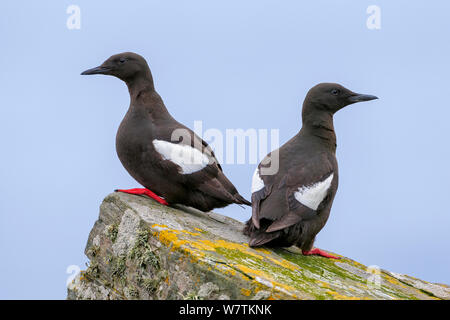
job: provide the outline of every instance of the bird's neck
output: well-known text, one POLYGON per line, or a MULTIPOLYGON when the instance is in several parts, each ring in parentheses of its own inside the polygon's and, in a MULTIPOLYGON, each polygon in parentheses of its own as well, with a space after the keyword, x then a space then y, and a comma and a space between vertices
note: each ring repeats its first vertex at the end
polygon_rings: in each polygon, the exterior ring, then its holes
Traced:
POLYGON ((128 87, 129 92, 131 100, 137 100, 143 96, 143 95, 147 95, 152 93, 155 89, 154 88, 153 80, 150 72, 147 73, 141 76, 130 79, 125 81, 128 87))
POLYGON ((333 117, 332 113, 326 112, 315 112, 311 114, 303 114, 302 120, 303 124, 301 130, 302 134, 308 135, 313 137, 317 139, 318 143, 330 149, 334 152, 336 151, 336 135, 334 130, 333 117))
POLYGON ((152 78, 150 72, 144 76, 138 77, 126 82, 130 96, 130 108, 133 113, 137 113, 142 115, 146 118, 149 117, 154 120, 157 119, 164 119, 171 118, 171 116, 166 108, 162 99, 155 90, 152 78))

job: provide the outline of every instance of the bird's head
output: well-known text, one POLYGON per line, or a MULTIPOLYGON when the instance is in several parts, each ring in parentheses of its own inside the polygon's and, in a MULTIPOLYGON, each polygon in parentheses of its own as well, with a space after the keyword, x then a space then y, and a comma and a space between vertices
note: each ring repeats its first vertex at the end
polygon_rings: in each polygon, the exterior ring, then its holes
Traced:
POLYGON ((143 57, 135 53, 131 52, 127 52, 118 54, 112 56, 105 61, 99 66, 94 68, 89 69, 81 73, 81 75, 86 75, 101 74, 114 76, 126 82, 130 82, 134 79, 140 77, 146 77, 151 76, 150 70, 146 61, 143 57))
POLYGON ((304 101, 304 108, 312 109, 307 111, 321 110, 333 114, 348 105, 360 102, 378 99, 376 96, 356 93, 336 83, 321 83, 310 89, 304 101))

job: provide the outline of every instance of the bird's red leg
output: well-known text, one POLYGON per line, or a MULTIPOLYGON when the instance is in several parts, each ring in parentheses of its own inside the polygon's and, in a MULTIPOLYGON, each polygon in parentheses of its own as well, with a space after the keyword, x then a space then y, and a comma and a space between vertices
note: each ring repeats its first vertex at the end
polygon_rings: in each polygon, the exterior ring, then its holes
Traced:
POLYGON ((328 253, 320 249, 316 248, 313 249, 309 251, 302 251, 302 254, 305 255, 317 255, 328 258, 335 259, 340 259, 340 257, 335 256, 331 255, 328 253))
POLYGON ((155 200, 161 204, 166 205, 168 205, 167 201, 161 198, 153 192, 151 190, 144 188, 136 188, 132 189, 118 189, 114 191, 119 192, 140 195, 145 195, 155 200))

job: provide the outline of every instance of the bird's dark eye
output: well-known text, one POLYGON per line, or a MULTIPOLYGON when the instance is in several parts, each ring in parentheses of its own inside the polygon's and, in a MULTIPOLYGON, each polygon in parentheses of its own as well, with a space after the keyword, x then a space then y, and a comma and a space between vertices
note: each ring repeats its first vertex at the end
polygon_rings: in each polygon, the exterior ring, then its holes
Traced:
POLYGON ((122 64, 126 62, 126 59, 124 58, 120 58, 119 62, 122 64))
POLYGON ((339 95, 340 91, 337 89, 333 89, 331 92, 332 94, 336 96, 339 95))

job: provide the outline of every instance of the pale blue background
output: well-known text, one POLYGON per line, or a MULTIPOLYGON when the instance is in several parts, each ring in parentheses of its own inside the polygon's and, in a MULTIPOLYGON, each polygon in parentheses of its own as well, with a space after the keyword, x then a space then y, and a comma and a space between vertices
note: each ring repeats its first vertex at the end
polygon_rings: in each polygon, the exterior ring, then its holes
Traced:
MULTIPOLYGON (((0 137, 1 141, 0 178, 0 298, 65 298, 66 267, 73 264, 83 267, 87 260, 83 253, 89 231, 97 218, 100 201, 114 189, 138 186, 123 169, 115 153, 115 132, 130 102, 126 86, 114 77, 79 76, 81 71, 98 65, 112 54, 133 50, 148 59, 157 87, 173 117, 192 128, 194 120, 203 120, 204 128, 279 128, 281 143, 285 142, 300 129, 301 103, 308 89, 319 82, 338 82, 355 91, 379 96, 380 100, 351 106, 335 116, 340 168, 340 185, 329 222, 318 236, 316 245, 362 262, 436 282, 450 283, 449 226, 449 133, 448 129, 450 80, 449 2, 445 1, 325 1, 190 1, 10 1, 0 4, 1 55, 0 62, 0 137), (372 4, 380 5, 382 12, 382 30, 368 30, 366 8, 372 4), (81 30, 68 30, 66 9, 72 3, 81 7, 81 30)), ((248 199, 254 165, 225 165, 223 170, 248 199)), ((250 216, 251 210, 232 205, 218 212, 243 220, 250 216)))

